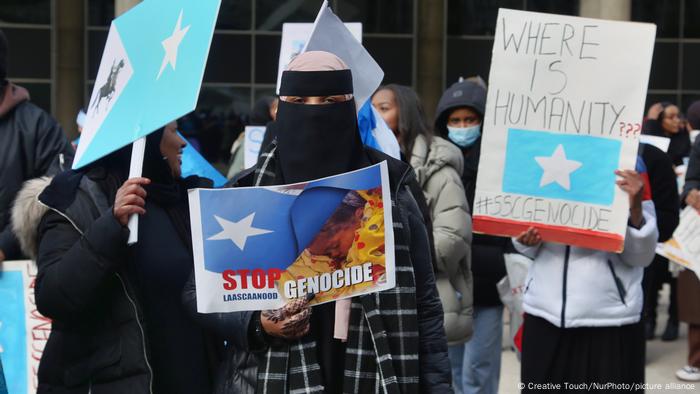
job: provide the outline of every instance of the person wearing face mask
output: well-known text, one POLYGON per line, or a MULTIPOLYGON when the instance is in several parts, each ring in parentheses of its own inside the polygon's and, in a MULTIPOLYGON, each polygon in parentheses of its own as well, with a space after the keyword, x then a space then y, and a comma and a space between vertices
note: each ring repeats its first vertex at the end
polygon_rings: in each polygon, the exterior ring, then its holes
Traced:
POLYGON ((436 275, 438 288, 445 312, 445 329, 451 353, 463 354, 463 345, 471 337, 473 324, 471 257, 471 218, 463 186, 460 178, 463 166, 463 157, 459 149, 441 137, 433 135, 425 119, 423 109, 417 94, 410 87, 394 84, 390 84, 379 88, 372 98, 372 103, 397 137, 405 157, 416 173, 418 182, 425 196, 429 211, 427 217, 431 218, 436 260, 436 275))
MULTIPOLYGON (((396 268, 396 288, 310 307, 308 298, 291 300, 280 310, 215 314, 197 314, 199 322, 227 338, 229 356, 221 368, 222 381, 217 386, 216 393, 290 392, 323 393, 359 392, 452 393, 441 303, 435 285, 427 234, 420 212, 407 186, 415 176, 409 165, 362 145, 359 135, 351 72, 341 59, 327 52, 311 51, 297 56, 282 75, 275 138, 265 149, 255 167, 245 171, 234 179, 234 186, 261 186, 297 183, 348 172, 381 162, 387 161, 391 188, 396 268)), ((192 311, 196 311, 196 290, 192 277, 183 296, 192 311)))
POLYGON ((186 189, 194 187, 211 187, 211 181, 194 176, 182 180, 180 170, 182 150, 186 144, 177 134, 174 123, 147 136, 142 178, 128 179, 131 149, 129 145, 82 169, 62 172, 53 179, 42 178, 28 182, 20 193, 12 216, 24 218, 22 224, 14 229, 25 252, 36 259, 38 270, 35 291, 38 312, 52 320, 52 330, 39 365, 37 393, 116 394, 121 393, 210 393, 215 363, 208 360, 216 354, 207 350, 216 345, 187 314, 181 302, 182 289, 190 274, 193 265, 186 189), (138 243, 129 247, 127 222, 131 214, 140 214, 138 243))
MULTIPOLYGON (((506 275, 504 254, 511 245, 510 239, 480 234, 473 234, 471 249, 471 265, 474 287, 474 331, 471 340, 461 349, 452 350, 450 355, 453 365, 455 387, 460 387, 463 393, 497 393, 500 371, 503 316, 503 306, 497 290, 497 283, 506 275)), ((473 78, 455 83, 444 92, 437 106, 434 126, 435 134, 450 141, 459 148, 464 158, 464 170, 461 177, 470 211, 473 207, 480 150, 482 125, 486 99, 486 86, 480 78, 473 78)))

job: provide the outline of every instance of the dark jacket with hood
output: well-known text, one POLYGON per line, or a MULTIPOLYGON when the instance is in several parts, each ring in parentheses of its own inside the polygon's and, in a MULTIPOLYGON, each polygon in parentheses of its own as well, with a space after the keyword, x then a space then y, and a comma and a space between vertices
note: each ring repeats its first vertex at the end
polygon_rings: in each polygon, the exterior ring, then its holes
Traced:
POLYGON ((26 89, 9 83, 5 84, 0 81, 0 248, 8 259, 17 259, 22 257, 19 245, 11 230, 10 219, 10 211, 13 200, 25 181, 41 176, 58 172, 61 160, 70 161, 73 155, 73 149, 58 123, 47 113, 29 102, 29 95, 26 89))
MULTIPOLYGON (((105 394, 174 392, 158 386, 158 378, 154 378, 153 340, 149 340, 148 313, 134 268, 149 266, 135 259, 134 248, 127 248, 128 229, 120 224, 112 213, 114 194, 123 181, 101 165, 102 161, 86 170, 62 172, 53 179, 41 178, 28 182, 18 196, 12 216, 26 218, 15 229, 25 252, 37 260, 38 270, 35 289, 36 305, 41 314, 52 319, 52 330, 41 360, 38 373, 39 385, 37 393, 105 394)), ((175 233, 172 228, 188 227, 187 223, 178 223, 173 214, 169 224, 163 217, 155 224, 163 228, 151 228, 141 234, 156 234, 159 240, 175 233)), ((210 186, 211 182, 195 177, 175 182, 181 185, 182 199, 186 207, 185 187, 210 186)), ((188 251, 184 241, 169 237, 170 247, 151 251, 171 256, 174 249, 188 251), (183 244, 181 248, 172 242, 183 244)), ((185 359, 190 357, 181 343, 171 343, 172 349, 185 359)), ((207 360, 188 360, 196 372, 207 360)), ((178 295, 191 268, 187 265, 185 278, 177 291, 178 295)), ((210 377, 205 377, 205 383, 200 392, 206 392, 210 377)), ((153 200, 156 190, 151 188, 147 202, 153 200)), ((148 212, 153 215, 157 207, 147 205, 148 212)), ((168 206, 162 205, 159 212, 170 211, 168 206)), ((169 300, 179 306, 179 297, 169 300)), ((144 176, 151 175, 144 164, 144 176)), ((174 327, 174 331, 181 331, 183 327, 174 327)), ((178 217, 188 217, 186 211, 178 217)), ((164 278, 172 274, 163 271, 164 278)), ((184 387, 181 392, 193 392, 184 387)), ((167 339, 171 333, 162 333, 167 339)), ((166 165, 158 156, 157 161, 166 165)))
MULTIPOLYGON (((474 296, 474 307, 484 307, 501 305, 500 299, 496 285, 506 274, 504 255, 512 246, 509 238, 473 233, 471 253, 474 296)), ((468 107, 474 110, 480 115, 483 123, 486 98, 486 90, 476 82, 470 80, 455 83, 443 93, 436 111, 435 134, 448 140, 447 120, 450 113, 455 109, 462 107, 468 107)), ((462 149, 464 156, 464 169, 462 175, 462 180, 470 209, 473 212, 477 173, 480 155, 481 138, 479 138, 472 147, 466 150, 462 149)))

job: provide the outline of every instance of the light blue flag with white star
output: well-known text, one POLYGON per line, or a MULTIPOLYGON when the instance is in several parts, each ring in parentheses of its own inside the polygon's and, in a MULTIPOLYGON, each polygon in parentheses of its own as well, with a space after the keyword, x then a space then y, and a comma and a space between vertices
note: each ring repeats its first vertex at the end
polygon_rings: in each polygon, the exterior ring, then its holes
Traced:
POLYGON ((89 104, 85 125, 76 154, 73 169, 80 168, 158 129, 173 120, 193 110, 196 106, 221 0, 145 0, 112 22, 89 104))

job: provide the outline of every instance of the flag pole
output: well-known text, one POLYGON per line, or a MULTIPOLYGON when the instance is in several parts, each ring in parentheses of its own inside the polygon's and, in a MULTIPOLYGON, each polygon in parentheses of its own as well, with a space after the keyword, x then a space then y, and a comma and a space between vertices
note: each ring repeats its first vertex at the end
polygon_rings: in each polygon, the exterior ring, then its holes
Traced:
MULTIPOLYGON (((129 173, 129 179, 141 177, 142 173, 145 149, 146 141, 146 137, 142 137, 133 142, 129 173)), ((129 236, 127 243, 129 245, 135 244, 138 240, 138 228, 139 218, 138 214, 132 214, 129 218, 128 224, 129 236)))

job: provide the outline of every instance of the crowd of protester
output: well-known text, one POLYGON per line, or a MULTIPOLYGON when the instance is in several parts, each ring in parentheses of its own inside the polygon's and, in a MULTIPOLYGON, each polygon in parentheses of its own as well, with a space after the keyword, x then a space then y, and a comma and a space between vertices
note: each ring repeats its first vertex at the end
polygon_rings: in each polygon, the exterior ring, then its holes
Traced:
POLYGON ((520 253, 532 260, 524 288, 521 381, 535 384, 591 382, 644 383, 646 342, 657 336, 657 300, 662 283, 670 284, 671 302, 661 340, 677 340, 680 321, 688 323, 688 363, 675 374, 680 380, 700 381, 700 283, 697 275, 655 254, 656 245, 671 238, 682 208, 689 205, 700 212, 700 138, 700 102, 692 103, 684 118, 678 105, 664 102, 649 106, 643 133, 671 139, 668 151, 641 143, 636 168, 617 171, 616 185, 629 197, 630 209, 623 253, 611 253, 543 241, 536 227, 512 238, 472 233, 471 216, 476 188, 488 86, 478 77, 457 81, 444 91, 432 119, 427 119, 420 98, 411 87, 393 84, 379 87, 370 100, 398 140, 402 155, 400 160, 363 145, 358 133, 351 72, 342 60, 327 52, 307 52, 294 59, 283 74, 279 97, 261 97, 249 117, 193 113, 147 136, 143 177, 128 179, 131 146, 127 146, 79 170, 69 170, 74 150, 56 120, 30 102, 28 91, 6 80, 8 43, 0 31, 0 261, 31 257, 38 266, 35 294, 38 311, 52 319, 52 330, 38 369, 39 393, 280 393, 285 392, 498 393, 505 309, 496 285, 506 274, 505 253, 520 253), (191 143, 212 163, 221 163, 232 187, 265 186, 302 182, 355 170, 386 160, 392 188, 397 287, 369 297, 357 297, 311 307, 307 298, 291 301, 279 310, 207 314, 197 313, 187 189, 212 185, 207 178, 180 176, 182 148, 191 143), (244 125, 268 126, 257 165, 245 170, 242 157, 244 125), (127 247, 128 217, 141 214, 139 243, 127 247), (321 72, 326 85, 317 83, 321 72))

